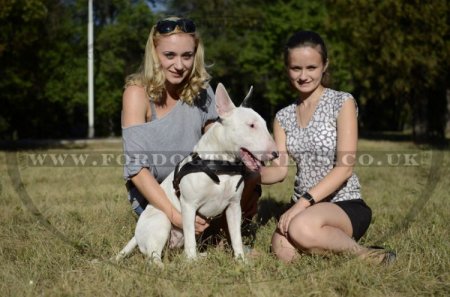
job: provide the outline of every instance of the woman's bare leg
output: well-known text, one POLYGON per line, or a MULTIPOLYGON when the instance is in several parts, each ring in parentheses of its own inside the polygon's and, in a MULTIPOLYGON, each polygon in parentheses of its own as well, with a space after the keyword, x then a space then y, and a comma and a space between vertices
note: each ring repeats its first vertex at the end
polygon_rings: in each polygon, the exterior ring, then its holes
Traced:
POLYGON ((272 242, 272 248, 277 257, 284 261, 288 262, 295 259, 293 251, 295 249, 311 253, 336 252, 334 253, 346 252, 357 255, 363 253, 366 249, 358 244, 352 237, 352 226, 350 220, 345 212, 338 206, 332 203, 324 202, 310 207, 304 210, 291 221, 289 227, 287 237, 284 236, 277 232, 273 235, 272 242))

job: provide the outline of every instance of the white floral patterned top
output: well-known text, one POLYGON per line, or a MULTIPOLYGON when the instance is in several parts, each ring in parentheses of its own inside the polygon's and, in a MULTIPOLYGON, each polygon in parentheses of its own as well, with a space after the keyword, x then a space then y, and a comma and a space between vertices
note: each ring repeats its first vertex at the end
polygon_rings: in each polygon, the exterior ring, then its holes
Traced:
MULTIPOLYGON (((307 191, 318 183, 326 176, 335 165, 337 146, 337 120, 341 107, 346 100, 354 100, 351 94, 330 89, 325 88, 311 119, 305 128, 300 127, 297 120, 296 111, 297 103, 293 103, 277 112, 276 118, 286 133, 286 145, 288 153, 296 163, 297 171, 294 186, 294 192, 292 198, 295 202, 306 191, 307 191)), ((334 202, 355 199, 362 199, 360 192, 360 183, 354 172, 353 175, 335 192, 321 201, 329 201, 334 202)))

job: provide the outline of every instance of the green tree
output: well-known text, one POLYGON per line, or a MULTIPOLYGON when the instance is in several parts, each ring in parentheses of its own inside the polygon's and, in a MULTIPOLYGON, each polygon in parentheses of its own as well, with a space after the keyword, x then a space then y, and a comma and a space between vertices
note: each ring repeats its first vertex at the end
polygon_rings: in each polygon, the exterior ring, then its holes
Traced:
POLYGON ((299 30, 313 30, 321 33, 326 14, 327 13, 322 1, 279 1, 277 2, 271 2, 264 5, 265 9, 259 8, 263 14, 261 17, 262 23, 261 27, 247 33, 246 42, 239 54, 239 62, 242 68, 242 75, 250 77, 261 91, 260 93, 271 108, 269 114, 272 119, 277 109, 291 102, 295 95, 290 89, 287 78, 284 65, 283 58, 284 45, 290 35, 299 30))
POLYGON ((328 46, 332 81, 330 86, 353 93, 359 102, 362 131, 412 129, 416 140, 431 138, 443 138, 445 122, 445 92, 448 87, 449 49, 448 4, 445 0, 423 1, 402 1, 388 0, 378 1, 362 0, 356 1, 342 0, 320 1, 232 1, 217 0, 213 1, 169 1, 168 13, 190 16, 200 25, 207 51, 207 58, 214 62, 211 72, 216 80, 224 82, 231 91, 241 94, 252 84, 256 86, 257 110, 267 118, 272 117, 275 110, 292 98, 285 76, 281 55, 285 39, 297 29, 311 29, 321 33, 328 46))
MULTIPOLYGON (((450 54, 448 13, 450 8, 445 0, 417 1, 325 0, 321 1, 215 0, 211 1, 189 0, 154 1, 94 0, 95 20, 95 125, 97 137, 120 134, 120 116, 122 88, 125 76, 137 70, 143 56, 145 43, 151 26, 160 15, 174 14, 194 18, 205 42, 207 64, 211 64, 210 72, 213 76, 213 85, 223 81, 238 104, 251 84, 256 89, 251 105, 267 119, 272 119, 277 109, 293 99, 286 77, 282 57, 283 46, 289 35, 300 29, 313 29, 323 36, 328 46, 332 80, 331 87, 351 92, 359 102, 362 131, 412 129, 417 140, 436 138, 442 139, 444 132, 450 54), (160 3, 168 10, 153 14, 150 4, 160 3)), ((0 90, 2 106, 0 110, 0 138, 7 139, 15 138, 86 137, 87 130, 87 0, 0 0, 0 90)))
POLYGON ((123 0, 118 1, 104 1, 104 6, 96 7, 100 13, 95 18, 99 23, 96 33, 95 46, 95 96, 96 104, 95 108, 96 120, 96 127, 98 135, 115 135, 120 134, 121 128, 120 122, 121 108, 121 103, 124 81, 125 77, 131 73, 137 71, 143 57, 146 42, 151 26, 155 21, 148 5, 145 1, 136 1, 132 5, 129 1, 123 0))
MULTIPOLYGON (((78 1, 36 0, 3 1, 0 7, 0 73, 0 90, 3 106, 0 110, 0 138, 8 139, 17 138, 28 138, 85 137, 87 133, 87 0, 78 1)), ((113 1, 94 1, 95 21, 95 111, 97 136, 116 134, 120 133, 121 94, 125 76, 136 69, 141 60, 150 25, 153 21, 153 15, 149 7, 149 1, 137 1, 115 0, 113 1)))
POLYGON ((44 42, 45 21, 50 13, 44 1, 32 0, 27 1, 1 1, 0 8, 0 90, 2 105, 0 112, 0 135, 4 138, 9 138, 21 131, 31 130, 36 121, 32 122, 33 114, 44 108, 49 108, 46 103, 40 102, 36 94, 43 92, 42 79, 38 62, 40 53, 37 49, 41 48, 44 42))
POLYGON ((368 130, 381 130, 392 129, 401 130, 411 126, 416 140, 421 141, 433 138, 443 139, 444 135, 445 119, 445 92, 447 86, 450 53, 448 16, 449 10, 448 1, 443 0, 423 1, 402 1, 392 0, 372 1, 362 0, 358 1, 336 0, 328 3, 333 9, 329 17, 335 22, 329 22, 328 29, 334 36, 344 42, 347 61, 353 65, 351 71, 355 89, 363 104, 365 110, 362 115, 362 122, 368 130))
POLYGON ((214 1, 169 1, 167 14, 176 14, 193 18, 200 28, 205 44, 207 60, 213 65, 210 72, 213 76, 213 83, 223 82, 237 101, 241 100, 250 85, 254 85, 254 95, 251 101, 252 106, 267 119, 272 119, 277 109, 291 100, 293 95, 290 90, 285 74, 282 55, 283 46, 288 37, 297 30, 302 29, 321 30, 327 12, 323 1, 281 1, 218 0, 214 1))

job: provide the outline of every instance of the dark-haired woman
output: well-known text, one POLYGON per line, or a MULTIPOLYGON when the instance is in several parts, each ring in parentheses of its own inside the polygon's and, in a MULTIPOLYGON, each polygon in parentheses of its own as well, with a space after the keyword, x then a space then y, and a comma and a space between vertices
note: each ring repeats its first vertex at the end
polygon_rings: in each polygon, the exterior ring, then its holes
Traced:
POLYGON ((310 31, 300 31, 292 35, 287 42, 284 54, 284 62, 291 85, 297 92, 294 102, 278 112, 274 121, 274 136, 281 156, 272 166, 263 168, 262 175, 262 183, 270 184, 282 181, 288 173, 288 158, 290 157, 296 162, 297 170, 292 198, 292 206, 281 216, 272 239, 272 250, 277 257, 286 262, 294 260, 300 252, 311 253, 331 252, 336 253, 350 253, 377 263, 390 262, 394 257, 393 253, 377 248, 366 248, 357 243, 369 227, 371 220, 371 210, 362 199, 360 191, 360 184, 353 170, 357 146, 357 107, 354 98, 348 93, 326 88, 323 83, 329 63, 325 43, 317 33, 310 31))

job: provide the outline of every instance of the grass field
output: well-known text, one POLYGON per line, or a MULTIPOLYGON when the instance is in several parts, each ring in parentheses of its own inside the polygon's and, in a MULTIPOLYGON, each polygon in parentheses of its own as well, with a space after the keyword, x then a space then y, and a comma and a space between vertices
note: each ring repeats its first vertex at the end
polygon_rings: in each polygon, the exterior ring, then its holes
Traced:
POLYGON ((0 197, 1 205, 0 284, 1 296, 290 296, 444 296, 450 295, 449 199, 450 151, 414 146, 412 143, 360 140, 360 163, 355 169, 361 181, 363 196, 374 212, 374 221, 362 241, 366 245, 378 244, 397 250, 397 260, 393 266, 377 267, 343 256, 305 256, 290 265, 282 264, 269 254, 270 237, 274 229, 277 215, 291 195, 293 167, 287 180, 280 184, 264 187, 258 217, 255 221, 256 231, 254 246, 261 254, 246 265, 235 262, 230 251, 215 247, 209 247, 207 257, 194 263, 185 262, 181 251, 170 251, 164 259, 165 270, 149 266, 138 250, 119 264, 109 260, 132 236, 136 220, 127 202, 120 161, 110 157, 121 153, 121 144, 112 142, 85 144, 69 144, 64 147, 15 151, 0 151, 0 197), (74 156, 89 156, 85 164, 58 166, 51 162, 39 165, 45 153, 47 158, 70 158, 74 156))

